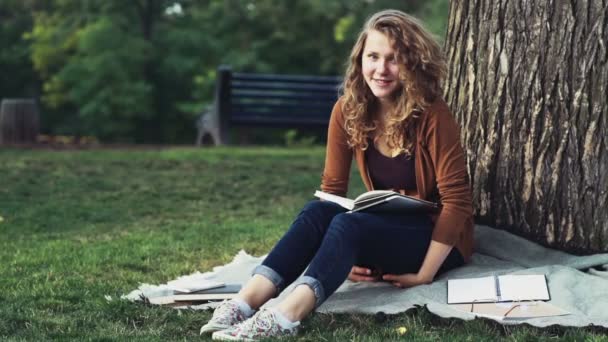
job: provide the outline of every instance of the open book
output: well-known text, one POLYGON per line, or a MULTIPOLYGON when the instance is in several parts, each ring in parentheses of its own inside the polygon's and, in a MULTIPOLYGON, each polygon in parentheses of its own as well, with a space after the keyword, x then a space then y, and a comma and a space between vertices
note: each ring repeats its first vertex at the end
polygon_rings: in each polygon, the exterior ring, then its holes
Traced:
POLYGON ((545 275, 508 275, 463 279, 448 279, 448 304, 471 303, 506 302, 517 301, 544 300, 550 300, 549 292, 545 275))
POLYGON ((362 194, 353 200, 339 196, 320 191, 316 191, 314 195, 321 199, 336 203, 353 212, 364 210, 376 212, 434 212, 438 211, 440 207, 438 204, 413 197, 400 194, 396 192, 387 190, 374 190, 362 194))

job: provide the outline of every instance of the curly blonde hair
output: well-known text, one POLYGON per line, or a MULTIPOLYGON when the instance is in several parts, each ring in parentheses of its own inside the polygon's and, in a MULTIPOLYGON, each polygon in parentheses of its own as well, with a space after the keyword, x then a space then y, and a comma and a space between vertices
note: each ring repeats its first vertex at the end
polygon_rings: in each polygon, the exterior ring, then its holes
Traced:
POLYGON ((384 128, 388 146, 392 149, 397 149, 409 155, 413 153, 415 126, 415 120, 423 110, 437 98, 441 96, 441 86, 446 74, 446 62, 440 47, 431 34, 427 32, 416 18, 397 10, 385 10, 372 15, 364 26, 350 54, 347 69, 342 86, 343 94, 342 110, 345 116, 345 127, 349 137, 348 141, 349 147, 367 149, 369 135, 379 127, 379 122, 372 116, 378 105, 377 100, 367 85, 362 72, 362 56, 368 34, 373 29, 387 36, 395 51, 395 58, 399 66, 399 81, 401 86, 396 90, 394 108, 388 115, 388 119, 384 128))

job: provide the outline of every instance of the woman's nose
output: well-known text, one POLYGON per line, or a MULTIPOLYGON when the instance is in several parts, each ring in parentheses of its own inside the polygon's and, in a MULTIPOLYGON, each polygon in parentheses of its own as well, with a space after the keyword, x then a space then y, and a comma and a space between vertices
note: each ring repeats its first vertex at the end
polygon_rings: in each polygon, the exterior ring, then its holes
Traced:
POLYGON ((386 60, 381 60, 383 61, 379 61, 377 68, 377 71, 385 74, 388 69, 388 62, 386 60))

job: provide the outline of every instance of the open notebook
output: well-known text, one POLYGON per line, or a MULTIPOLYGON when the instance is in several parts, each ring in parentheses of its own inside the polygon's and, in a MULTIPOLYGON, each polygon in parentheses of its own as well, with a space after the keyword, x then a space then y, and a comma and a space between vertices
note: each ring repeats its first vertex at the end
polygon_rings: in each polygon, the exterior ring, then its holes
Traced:
POLYGON ((491 276, 478 278, 458 279, 448 279, 448 304, 471 303, 523 301, 538 300, 550 300, 549 292, 546 279, 544 275, 504 275, 500 276, 491 276))

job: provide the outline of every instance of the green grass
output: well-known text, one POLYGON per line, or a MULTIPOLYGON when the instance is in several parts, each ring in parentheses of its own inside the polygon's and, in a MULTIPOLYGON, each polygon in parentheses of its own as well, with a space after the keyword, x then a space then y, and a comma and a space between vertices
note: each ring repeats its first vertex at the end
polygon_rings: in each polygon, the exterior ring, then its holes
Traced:
MULTIPOLYGON (((64 151, 0 149, 0 315, 0 339, 17 340, 206 340, 198 335, 198 329, 210 318, 210 312, 154 307, 117 299, 144 282, 158 284, 195 271, 203 272, 229 261, 240 248, 258 256, 269 250, 318 186, 324 158, 324 149, 316 147, 305 149, 256 148, 64 151)), ((351 340, 355 341, 408 339, 481 341, 508 340, 552 340, 558 337, 573 340, 608 341, 600 329, 555 328, 539 329, 527 326, 507 327, 485 320, 465 321, 441 319, 421 308, 397 316, 333 315, 315 314, 304 322, 298 340, 313 341, 351 340), (404 336, 397 335, 395 329, 402 326, 408 329, 404 336)), ((363 188, 354 169, 351 193, 359 193, 363 188)))

